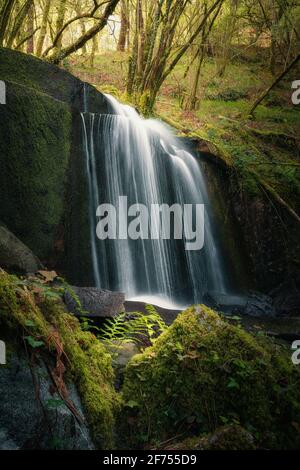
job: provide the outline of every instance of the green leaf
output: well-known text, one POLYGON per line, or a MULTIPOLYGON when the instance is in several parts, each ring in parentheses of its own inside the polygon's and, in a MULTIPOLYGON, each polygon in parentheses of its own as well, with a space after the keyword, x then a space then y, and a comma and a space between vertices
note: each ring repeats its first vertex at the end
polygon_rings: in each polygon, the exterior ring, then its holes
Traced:
POLYGON ((231 377, 228 383, 227 388, 232 389, 239 389, 240 387, 237 381, 232 377, 231 377))
POLYGON ((36 348, 40 347, 44 345, 44 343, 45 342, 36 340, 31 336, 26 336, 25 338, 29 344, 32 348, 36 348))
POLYGON ((139 407, 140 405, 139 403, 133 400, 129 400, 126 404, 127 407, 132 408, 139 407))
POLYGON ((55 408, 55 409, 59 407, 64 405, 65 404, 63 400, 61 399, 57 399, 51 398, 46 401, 46 406, 49 408, 55 408))
POLYGON ((223 424, 228 424, 229 420, 228 418, 223 416, 219 416, 220 419, 223 424))
POLYGON ((236 315, 229 317, 233 320, 234 320, 238 321, 241 320, 241 317, 236 315))
POLYGON ((45 297, 52 299, 58 299, 62 296, 56 292, 50 291, 52 290, 45 289, 44 293, 45 297))
POLYGON ((35 321, 30 320, 26 320, 25 323, 26 326, 30 327, 34 327, 36 326, 34 322, 35 321))

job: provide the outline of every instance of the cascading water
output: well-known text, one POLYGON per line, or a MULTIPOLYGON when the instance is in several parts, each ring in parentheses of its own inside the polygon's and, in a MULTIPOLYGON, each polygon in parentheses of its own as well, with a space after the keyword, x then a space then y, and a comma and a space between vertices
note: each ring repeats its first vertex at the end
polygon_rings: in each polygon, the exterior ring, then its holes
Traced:
MULTIPOLYGON (((132 107, 120 104, 115 98, 106 95, 114 114, 101 115, 82 112, 83 136, 89 192, 91 251, 94 276, 96 286, 124 292, 127 299, 141 299, 165 306, 181 306, 201 301, 207 291, 227 292, 221 257, 213 232, 211 212, 203 175, 198 161, 183 146, 167 127, 158 121, 142 119, 132 107), (183 239, 145 239, 133 240, 128 238, 100 241, 96 234, 96 210, 100 204, 109 203, 117 208, 120 196, 128 196, 128 208, 133 204, 143 204, 150 210, 151 204, 205 204, 204 247, 198 251, 187 251, 183 239)), ((119 215, 124 218, 123 212, 119 215)))

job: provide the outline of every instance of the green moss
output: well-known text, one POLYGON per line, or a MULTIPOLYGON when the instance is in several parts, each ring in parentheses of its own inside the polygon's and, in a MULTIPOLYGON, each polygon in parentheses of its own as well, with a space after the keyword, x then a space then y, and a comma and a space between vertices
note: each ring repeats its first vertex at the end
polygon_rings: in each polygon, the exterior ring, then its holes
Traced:
POLYGON ((114 376, 111 361, 111 357, 105 348, 93 334, 81 330, 78 320, 67 313, 65 313, 63 307, 48 301, 44 308, 50 316, 50 321, 60 333, 64 346, 65 352, 71 364, 71 370, 73 374, 92 429, 95 442, 102 448, 112 449, 114 445, 113 426, 114 428, 114 415, 119 405, 119 398, 115 392, 113 386, 113 382, 114 376))
POLYGON ((62 358, 67 371, 72 377, 78 388, 94 440, 99 448, 110 449, 115 448, 115 429, 118 429, 118 445, 123 448, 153 445, 182 433, 191 439, 180 444, 178 448, 241 448, 251 441, 238 439, 240 433, 231 431, 240 426, 254 436, 257 447, 290 448, 299 446, 299 435, 296 430, 300 423, 299 382, 299 370, 294 366, 282 347, 274 344, 262 336, 254 337, 247 333, 240 327, 225 322, 218 314, 204 306, 193 307, 180 314, 171 327, 157 339, 153 347, 134 357, 127 366, 122 394, 115 393, 113 384, 114 378, 110 356, 94 335, 81 329, 78 320, 66 312, 62 302, 53 295, 56 291, 50 288, 52 295, 43 295, 30 280, 24 281, 0 271, 0 325, 15 333, 16 337, 28 336, 41 343, 39 350, 56 358, 60 343, 63 347, 62 358), (116 414, 119 420, 115 425, 116 414))
POLYGON ((199 437, 199 436, 188 438, 181 442, 172 445, 172 449, 176 448, 176 450, 248 450, 255 450, 254 439, 252 435, 240 426, 234 424, 218 428, 215 432, 208 435, 199 437))
POLYGON ((80 84, 76 78, 62 69, 32 55, 23 53, 15 50, 3 48, 0 47, 0 79, 13 84, 17 84, 25 86, 28 92, 34 90, 46 94, 61 101, 71 104, 75 97, 74 92, 74 88, 80 84))
POLYGON ((8 275, 3 270, 0 274, 0 323, 14 329, 20 330, 25 336, 29 335, 36 341, 41 341, 52 353, 57 354, 57 339, 62 342, 64 363, 68 371, 72 376, 77 385, 93 436, 94 441, 99 448, 110 449, 114 447, 114 415, 121 401, 114 391, 113 383, 114 379, 110 356, 102 345, 92 333, 82 331, 78 320, 66 312, 60 300, 48 298, 43 299, 38 305, 33 292, 27 284, 26 288, 17 277, 8 275))
POLYGON ((276 448, 294 446, 299 438, 291 423, 300 421, 300 405, 298 384, 300 376, 299 372, 282 350, 264 340, 258 340, 240 328, 224 321, 214 312, 203 306, 196 306, 179 315, 171 327, 157 341, 155 345, 133 359, 127 367, 123 391, 125 406, 122 415, 122 435, 127 437, 125 445, 132 447, 141 446, 146 442, 154 443, 162 441, 182 432, 193 433, 208 433, 225 423, 239 423, 248 430, 254 432, 259 444, 276 448))
POLYGON ((32 56, 23 54, 16 51, 12 51, 8 49, 4 48, 0 48, 0 75, 2 80, 9 81, 20 83, 27 87, 37 88, 37 78, 36 76, 37 72, 36 67, 32 66, 33 64, 37 65, 40 61, 32 56), (31 65, 32 74, 28 73, 28 68, 31 65))
POLYGON ((0 218, 9 228, 14 233, 42 259, 47 259, 53 252, 54 241, 57 235, 58 226, 61 222, 64 209, 64 186, 70 150, 71 130, 71 114, 67 106, 47 96, 21 86, 6 83, 9 91, 7 105, 0 107, 0 175, 1 203, 0 218))

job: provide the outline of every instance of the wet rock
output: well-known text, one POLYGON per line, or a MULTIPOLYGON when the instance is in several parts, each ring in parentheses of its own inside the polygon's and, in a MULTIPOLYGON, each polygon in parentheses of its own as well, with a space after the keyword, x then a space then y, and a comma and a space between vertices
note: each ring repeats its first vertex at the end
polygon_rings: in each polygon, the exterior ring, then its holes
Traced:
POLYGON ((290 315, 288 316, 296 315, 300 315, 300 273, 295 273, 291 276, 290 276, 275 289, 274 288, 270 294, 273 299, 274 304, 279 313, 283 315, 290 315))
POLYGON ((0 368, 0 414, 1 418, 0 433, 0 450, 21 449, 60 449, 73 450, 94 448, 84 417, 83 410, 74 384, 68 384, 69 398, 74 405, 79 416, 73 414, 55 390, 51 379, 45 366, 42 362, 31 367, 23 353, 12 352, 9 357, 7 366, 0 368), (79 421, 78 416, 83 417, 79 421))
POLYGON ((125 295, 122 293, 105 290, 93 287, 78 287, 72 286, 72 290, 80 302, 82 309, 79 308, 75 298, 70 292, 66 291, 64 295, 64 300, 67 307, 70 312, 76 315, 83 315, 96 318, 100 317, 105 318, 112 317, 124 310, 125 295))
POLYGON ((120 367, 125 368, 125 367, 130 360, 134 355, 139 354, 140 351, 137 345, 133 342, 128 342, 120 344, 120 342, 116 341, 114 341, 111 345, 109 349, 111 354, 117 354, 117 356, 114 362, 120 367))
POLYGON ((133 342, 122 342, 114 340, 109 343, 103 341, 103 343, 110 354, 111 354, 113 359, 112 364, 114 369, 115 375, 115 387, 118 391, 120 389, 123 383, 126 366, 133 356, 141 352, 137 345, 133 342))
MULTIPOLYGON (((153 304, 153 306, 166 323, 167 325, 171 325, 177 316, 181 311, 182 310, 176 309, 169 309, 161 307, 157 305, 153 304)), ((141 312, 145 314, 147 314, 147 308, 146 310, 147 302, 137 301, 126 301, 125 304, 125 308, 126 312, 130 313, 131 312, 141 312)))
POLYGON ((258 293, 253 293, 248 296, 244 314, 252 316, 276 316, 278 312, 277 312, 273 305, 272 299, 268 296, 264 294, 258 293))
POLYGON ((13 270, 22 273, 35 273, 39 269, 41 269, 42 265, 38 259, 28 247, 24 244, 13 234, 4 226, 0 225, 0 266, 9 270, 13 270))
POLYGON ((256 317, 267 316, 276 316, 277 314, 276 310, 273 305, 271 297, 258 293, 251 293, 247 295, 230 295, 214 292, 208 292, 204 298, 204 302, 209 306, 219 311, 227 313, 242 315, 247 315, 256 317))

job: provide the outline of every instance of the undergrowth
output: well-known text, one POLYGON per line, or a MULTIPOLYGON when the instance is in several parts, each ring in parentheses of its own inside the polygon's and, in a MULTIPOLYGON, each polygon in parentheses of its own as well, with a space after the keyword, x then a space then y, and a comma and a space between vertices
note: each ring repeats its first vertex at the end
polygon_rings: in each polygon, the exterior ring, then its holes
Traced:
POLYGON ((67 404, 69 400, 67 388, 68 375, 72 377, 78 388, 95 444, 98 448, 107 449, 114 449, 114 416, 120 404, 120 396, 114 391, 114 375, 112 367, 112 360, 106 349, 92 332, 82 330, 78 319, 66 312, 59 290, 48 286, 41 286, 39 282, 26 279, 22 280, 1 270, 0 275, 0 323, 22 337, 36 354, 40 352, 50 355, 54 360, 55 366, 52 370, 51 375, 61 396, 62 396, 67 404))
POLYGON ((152 305, 146 305, 146 314, 139 312, 133 312, 129 314, 124 312, 111 319, 108 320, 101 336, 102 341, 109 346, 115 346, 119 344, 120 348, 123 344, 132 342, 144 347, 154 344, 159 335, 167 330, 167 326, 156 310, 152 305))

